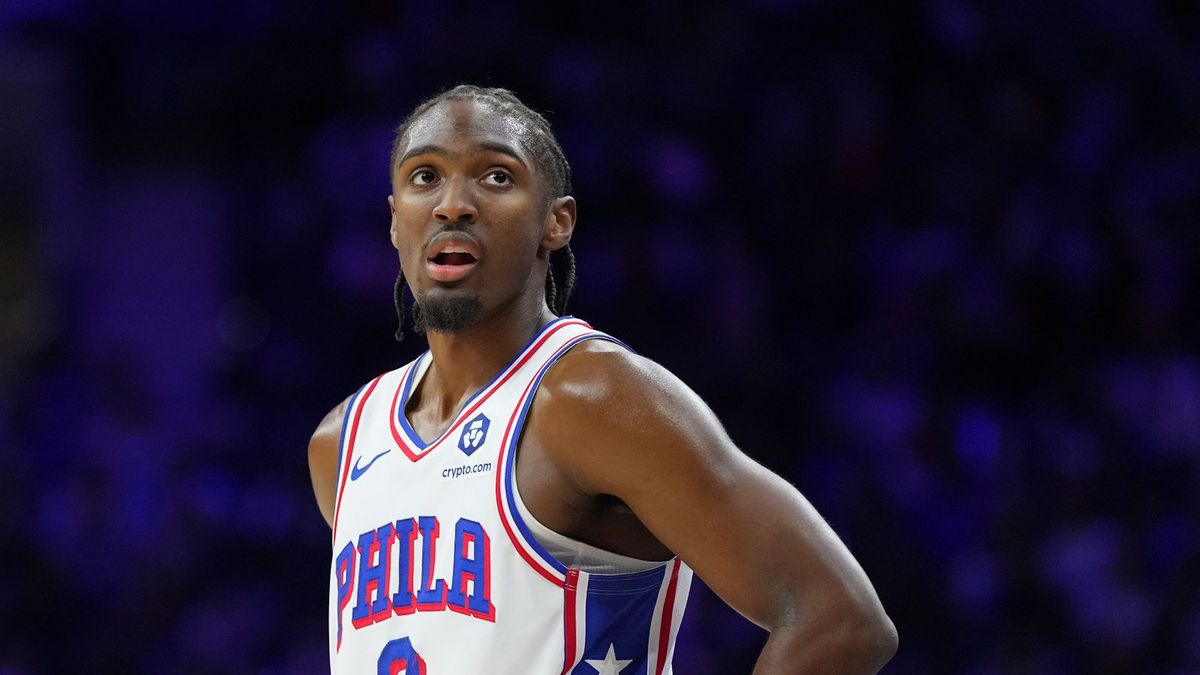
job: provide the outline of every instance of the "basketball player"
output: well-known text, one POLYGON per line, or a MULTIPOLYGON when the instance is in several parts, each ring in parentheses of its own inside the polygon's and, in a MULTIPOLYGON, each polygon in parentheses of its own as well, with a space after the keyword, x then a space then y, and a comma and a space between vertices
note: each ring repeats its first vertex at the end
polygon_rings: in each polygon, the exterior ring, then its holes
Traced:
POLYGON ((413 362, 374 379, 327 415, 310 441, 309 458, 316 500, 334 533, 329 625, 331 663, 334 673, 525 674, 591 673, 659 675, 670 672, 674 641, 685 606, 692 570, 736 610, 770 632, 754 673, 874 673, 896 650, 896 633, 862 569, 817 512, 792 486, 739 452, 705 404, 671 373, 564 311, 575 280, 569 245, 576 219, 567 163, 546 121, 507 91, 463 85, 419 105, 397 131, 391 161, 391 238, 402 266, 395 293, 403 331, 402 285, 412 290, 417 328, 426 332, 430 350, 413 362))

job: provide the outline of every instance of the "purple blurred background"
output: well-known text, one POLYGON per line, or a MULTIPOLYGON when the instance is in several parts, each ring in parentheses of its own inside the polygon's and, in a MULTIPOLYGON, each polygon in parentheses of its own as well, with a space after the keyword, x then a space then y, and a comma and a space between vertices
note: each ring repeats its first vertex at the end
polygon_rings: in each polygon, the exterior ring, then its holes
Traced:
MULTIPOLYGON (((645 3, 630 16, 590 3, 569 11, 535 3, 344 3, 13 0, 0 4, 0 581, 0 673, 325 673, 328 532, 310 493, 304 447, 318 420, 363 381, 416 355, 423 341, 392 342, 391 284, 398 267, 387 237, 387 160, 392 126, 423 97, 462 81, 509 87, 550 116, 576 172, 580 284, 573 311, 674 370, 709 401, 746 452, 798 484, 867 568, 900 631, 902 648, 885 673, 1200 673, 1200 227, 1200 16, 1192 3, 1128 0, 992 3, 962 0, 867 4, 762 0, 731 8, 645 3)), ((681 675, 748 672, 765 635, 697 587, 675 661, 681 675)))

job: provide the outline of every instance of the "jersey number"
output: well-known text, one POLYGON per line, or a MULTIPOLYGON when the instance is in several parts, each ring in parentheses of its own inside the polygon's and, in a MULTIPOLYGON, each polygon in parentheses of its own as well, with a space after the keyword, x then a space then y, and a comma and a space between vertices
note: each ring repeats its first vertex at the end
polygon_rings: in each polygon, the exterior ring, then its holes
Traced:
POLYGON ((415 650, 407 637, 391 640, 386 644, 381 652, 378 663, 377 675, 426 675, 426 667, 425 663, 415 650))

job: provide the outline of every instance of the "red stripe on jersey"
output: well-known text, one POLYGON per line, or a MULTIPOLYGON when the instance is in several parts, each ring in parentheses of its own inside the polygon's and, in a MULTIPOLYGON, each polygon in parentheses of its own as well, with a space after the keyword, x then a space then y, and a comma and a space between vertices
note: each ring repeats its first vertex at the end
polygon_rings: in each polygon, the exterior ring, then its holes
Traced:
POLYGON ((557 585, 562 586, 564 582, 531 556, 509 522, 509 518, 505 508, 502 486, 506 472, 505 461, 513 461, 513 457, 507 451, 510 437, 517 419, 527 397, 537 378, 530 379, 511 416, 501 443, 497 470, 495 491, 498 510, 502 524, 514 547, 523 559, 536 571, 548 580, 557 585))
POLYGON ((337 530, 338 518, 343 495, 352 462, 353 449, 360 420, 367 401, 384 375, 380 375, 373 380, 359 402, 345 448, 345 462, 342 473, 335 510, 335 515, 332 530, 335 544, 337 540, 336 534, 337 530))
POLYGON ((681 562, 679 558, 675 558, 663 606, 663 615, 661 620, 657 663, 655 675, 662 675, 665 667, 672 625, 672 614, 678 580, 678 575, 681 562))
POLYGON ((571 567, 567 573, 567 577, 564 586, 564 623, 565 655, 562 675, 567 675, 575 664, 576 658, 576 618, 577 586, 579 570, 571 567))
POLYGON ((445 439, 480 407, 493 393, 501 388, 537 351, 553 334, 566 327, 574 325, 592 328, 586 322, 579 320, 567 320, 559 323, 549 330, 533 345, 527 348, 522 358, 508 368, 504 375, 490 386, 488 390, 478 397, 469 409, 459 413, 449 428, 423 450, 418 452, 406 444, 396 423, 398 416, 404 413, 398 409, 399 395, 403 388, 405 378, 402 378, 393 400, 392 413, 389 418, 392 435, 403 452, 414 462, 420 460, 445 439))
MULTIPOLYGON (((396 427, 396 423, 397 415, 404 413, 398 410, 398 404, 400 395, 404 388, 409 375, 406 370, 405 376, 401 377, 394 394, 390 409, 389 420, 393 437, 404 454, 412 461, 417 461, 433 447, 433 443, 426 447, 425 451, 418 453, 407 445, 402 438, 399 431, 396 427)), ((409 369, 416 368, 416 362, 409 369)))

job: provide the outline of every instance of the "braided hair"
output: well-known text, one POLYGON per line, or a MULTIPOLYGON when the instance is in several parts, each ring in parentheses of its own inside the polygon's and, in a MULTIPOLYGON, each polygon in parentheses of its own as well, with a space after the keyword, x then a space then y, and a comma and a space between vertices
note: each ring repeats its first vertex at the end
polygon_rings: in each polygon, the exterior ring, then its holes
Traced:
MULTIPOLYGON (((418 105, 396 128, 389 163, 389 172, 394 169, 403 140, 413 123, 433 107, 444 101, 471 101, 487 104, 506 116, 521 122, 527 129, 526 142, 544 176, 548 198, 552 199, 570 194, 572 190, 570 166, 561 147, 545 117, 522 102, 512 91, 502 88, 482 88, 474 85, 462 84, 437 94, 418 105)), ((568 245, 550 252, 545 288, 547 306, 557 316, 563 316, 576 284, 575 256, 568 245)), ((394 287, 394 301, 398 319, 398 326, 395 337, 398 342, 403 340, 405 316, 405 304, 403 293, 406 283, 401 270, 394 287)), ((414 302, 413 317, 418 327, 422 324, 418 307, 414 302)))

